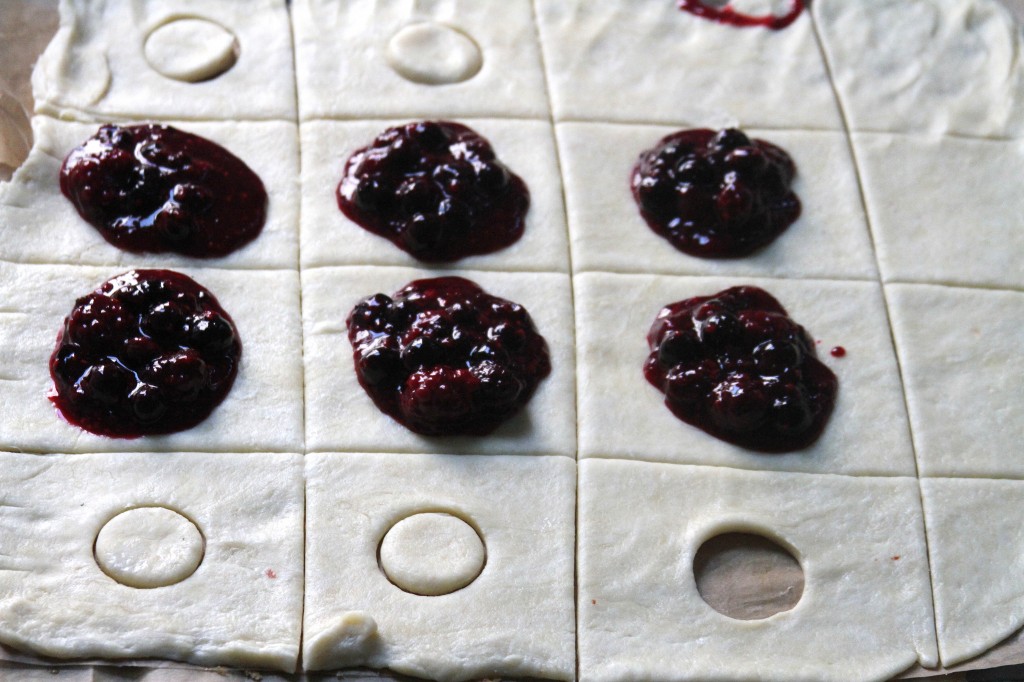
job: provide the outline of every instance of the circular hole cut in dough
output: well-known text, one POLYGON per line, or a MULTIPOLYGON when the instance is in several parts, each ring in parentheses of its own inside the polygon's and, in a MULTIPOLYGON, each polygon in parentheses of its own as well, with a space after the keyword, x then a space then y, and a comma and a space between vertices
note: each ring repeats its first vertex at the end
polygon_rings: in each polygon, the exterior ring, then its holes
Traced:
POLYGON ((196 571, 203 559, 205 551, 205 539, 196 524, 178 512, 158 505, 130 509, 116 515, 101 528, 96 538, 94 549, 95 560, 104 573, 119 583, 131 587, 146 589, 168 586, 183 581, 196 571))
POLYGON ((486 548, 480 535, 469 523, 451 514, 438 512, 425 512, 409 516, 395 523, 383 537, 379 550, 379 566, 390 581, 404 591, 423 596, 437 596, 452 593, 472 583, 481 572, 486 562, 486 548))
POLYGON ((804 588, 804 574, 799 562, 786 548, 763 536, 744 532, 730 532, 717 535, 704 542, 695 555, 693 569, 698 591, 706 603, 721 614, 739 620, 759 620, 794 608, 801 598, 804 588))
POLYGON ((195 83, 214 79, 232 68, 237 61, 240 50, 239 42, 233 33, 219 24, 199 17, 179 17, 170 20, 158 26, 150 32, 145 41, 144 50, 146 60, 153 69, 165 77, 180 81, 195 83))
POLYGON ((399 75, 408 80, 419 84, 436 85, 455 83, 470 79, 478 73, 482 66, 482 53, 476 42, 461 30, 440 23, 423 22, 409 25, 399 30, 389 41, 386 50, 387 62, 399 75))

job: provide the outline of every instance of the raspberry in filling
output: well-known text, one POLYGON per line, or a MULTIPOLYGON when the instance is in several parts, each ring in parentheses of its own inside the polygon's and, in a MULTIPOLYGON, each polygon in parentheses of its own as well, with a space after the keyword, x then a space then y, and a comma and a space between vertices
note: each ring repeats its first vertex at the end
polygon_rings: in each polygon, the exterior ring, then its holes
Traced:
POLYGON ((705 0, 679 0, 678 5, 681 10, 725 24, 741 27, 761 26, 774 30, 780 30, 792 24, 805 8, 805 0, 790 0, 788 10, 782 14, 751 15, 735 10, 730 3, 712 2, 705 0))
POLYGON ((262 181, 243 161, 213 142, 168 126, 146 124, 128 126, 106 125, 66 157, 60 172, 60 190, 75 206, 79 214, 115 246, 131 252, 174 252, 197 258, 224 257, 257 237, 264 226, 268 200, 262 181))
POLYGON ((181 431, 201 423, 224 398, 234 382, 241 353, 241 343, 232 320, 210 292, 183 274, 162 270, 137 270, 115 277, 79 300, 65 320, 49 365, 56 392, 51 399, 67 421, 98 435, 128 438, 181 431))
POLYGON ((521 305, 490 295, 471 281, 456 276, 413 281, 391 297, 378 293, 359 302, 348 316, 347 325, 358 379, 379 409, 413 431, 425 435, 483 435, 492 431, 527 403, 540 382, 551 372, 550 360, 546 343, 521 305))
POLYGON ((736 128, 716 132, 705 128, 679 131, 664 138, 653 148, 642 153, 632 173, 632 191, 644 219, 655 232, 670 241, 677 249, 696 257, 724 258, 745 256, 771 242, 800 216, 801 203, 790 188, 797 169, 789 155, 779 147, 762 140, 752 140, 736 128))
POLYGON ((833 409, 839 382, 833 373, 815 357, 814 344, 805 329, 790 318, 776 299, 758 287, 734 287, 710 296, 692 298, 668 305, 660 311, 646 338, 651 351, 643 370, 648 381, 665 394, 665 403, 678 418, 721 439, 751 449, 767 452, 784 452, 806 448, 819 437, 833 409))
POLYGON ((357 151, 348 160, 336 194, 339 207, 346 216, 370 232, 386 238, 418 259, 427 262, 448 262, 472 255, 491 253, 511 245, 522 236, 530 195, 524 182, 497 159, 488 141, 466 126, 457 123, 432 121, 412 123, 388 129, 377 137, 370 146, 357 151))

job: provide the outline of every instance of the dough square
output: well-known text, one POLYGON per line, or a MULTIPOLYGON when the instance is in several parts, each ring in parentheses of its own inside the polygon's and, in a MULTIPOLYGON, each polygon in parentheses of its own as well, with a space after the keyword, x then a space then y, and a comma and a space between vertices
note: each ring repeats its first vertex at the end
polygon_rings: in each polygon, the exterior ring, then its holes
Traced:
POLYGON ((35 142, 28 158, 8 183, 0 183, 0 230, 5 234, 3 260, 32 263, 58 263, 117 266, 175 267, 185 265, 209 265, 238 268, 296 268, 298 261, 298 133, 296 124, 282 121, 248 122, 166 122, 172 126, 208 139, 220 145, 244 161, 262 179, 268 195, 267 218, 262 231, 255 240, 228 256, 216 259, 197 259, 173 253, 134 254, 116 247, 105 240, 98 230, 80 216, 71 201, 62 194, 59 184, 60 170, 66 155, 98 132, 98 124, 61 121, 45 116, 37 116, 32 120, 35 142))
POLYGON ((885 286, 891 309, 893 331, 906 389, 906 399, 921 476, 1024 478, 1024 462, 1020 436, 1024 427, 1024 412, 1021 407, 1021 378, 1024 374, 1024 359, 1020 350, 1024 343, 1024 292, 963 289, 926 285, 897 284, 885 286))
POLYGON ((579 441, 579 458, 610 458, 735 467, 739 468, 875 476, 914 476, 915 466, 900 379, 880 286, 870 282, 702 278, 586 273, 574 276, 577 322, 579 441), (794 320, 803 325, 817 342, 817 356, 838 376, 839 386, 835 408, 820 439, 807 449, 783 454, 760 453, 727 443, 676 418, 664 404, 664 396, 645 380, 642 366, 649 353, 646 336, 658 312, 666 305, 695 296, 707 296, 738 285, 755 285, 774 295, 794 320), (839 344, 848 352, 844 358, 831 357, 828 350, 839 344))
POLYGON ((363 267, 305 269, 302 274, 305 381, 306 451, 561 455, 575 458, 576 444, 575 377, 571 285, 568 276, 551 273, 508 273, 460 270, 448 273, 406 268, 363 267), (426 437, 416 434, 380 411, 357 381, 345 319, 360 300, 379 292, 390 295, 414 280, 440 275, 466 276, 490 294, 523 305, 548 344, 552 369, 523 410, 487 436, 426 437))
POLYGON ((1024 133, 1024 65, 1018 56, 1023 46, 1020 31, 1006 5, 994 0, 909 0, 897 3, 881 0, 850 2, 842 0, 821 0, 810 5, 850 128, 855 131, 946 133, 969 136, 1018 137, 1024 133))
MULTIPOLYGON (((548 119, 549 113, 541 58, 530 0, 504 0, 496 5, 468 0, 424 0, 412 4, 404 0, 296 0, 292 5, 300 118, 304 121, 317 118, 432 117, 499 116, 548 119), (449 27, 468 37, 480 49, 481 69, 466 81, 440 84, 423 84, 406 79, 388 64, 389 41, 404 27, 424 23, 449 27)), ((424 52, 424 69, 431 55, 424 52)))
POLYGON ((679 10, 675 2, 620 0, 539 0, 536 9, 555 119, 659 123, 694 127, 735 125, 750 127, 843 130, 842 120, 809 13, 805 13, 784 30, 742 29, 708 20, 679 10))
POLYGON ((1024 481, 980 479, 932 478, 921 480, 922 495, 929 548, 939 649, 943 665, 948 667, 983 653, 1019 629, 1024 623, 1024 533, 1019 520, 1024 514, 1024 481))
POLYGON ((65 658, 174 659, 205 666, 224 665, 294 671, 300 643, 303 584, 303 501, 302 456, 297 454, 130 453, 44 456, 0 453, 0 480, 4 492, 0 518, 0 642, 42 656, 65 658), (192 521, 205 539, 204 555, 196 571, 178 583, 142 590, 116 581, 99 567, 93 548, 97 535, 107 522, 124 511, 147 506, 167 507, 192 521))
POLYGON ((226 398, 205 421, 188 430, 161 436, 146 436, 135 439, 110 438, 89 433, 61 418, 47 397, 53 386, 48 364, 64 321, 78 298, 92 292, 104 282, 130 269, 123 266, 116 268, 0 264, 0 355, 6 360, 0 378, 0 443, 15 451, 71 453, 153 451, 267 451, 302 452, 303 446, 302 348, 297 273, 280 271, 243 271, 185 268, 179 270, 210 290, 235 322, 243 347, 237 378, 226 398))
POLYGON ((650 228, 641 215, 630 188, 631 174, 640 154, 679 128, 595 123, 559 123, 556 130, 565 177, 566 197, 574 271, 657 272, 668 274, 737 275, 862 279, 877 279, 874 253, 848 141, 842 132, 818 131, 750 130, 750 136, 776 143, 790 154, 798 167, 794 187, 802 205, 801 217, 770 245, 751 256, 737 259, 705 259, 684 254, 650 228))
POLYGON ((766 472, 608 460, 587 460, 579 462, 578 615, 580 681, 636 679, 679 680, 737 679, 812 680, 889 679, 916 663, 934 667, 937 657, 925 541, 917 480, 903 477, 875 478, 766 472), (716 612, 699 596, 693 572, 694 554, 707 539, 729 532, 752 532, 783 546, 799 561, 806 582, 796 607, 761 620, 737 620, 716 612))
POLYGON ((1024 175, 1024 141, 986 140, 950 137, 929 137, 860 133, 852 136, 861 172, 867 208, 878 249, 879 262, 883 280, 975 285, 1000 288, 1024 288, 1024 266, 1020 257, 1024 250, 1024 198, 1010 179, 1024 175))
POLYGON ((518 457, 325 453, 307 456, 307 567, 305 601, 303 659, 308 670, 368 666, 431 679, 532 678, 572 680, 575 672, 574 572, 575 462, 563 457, 518 457), (392 584, 378 563, 378 546, 394 523, 422 512, 446 512, 474 526, 486 548, 486 561, 480 574, 462 589, 438 596, 417 596, 392 584))
POLYGON ((295 82, 289 14, 284 0, 253 0, 243 3, 227 0, 177 0, 173 3, 137 2, 130 0, 61 0, 61 23, 58 32, 37 63, 32 80, 37 112, 61 118, 94 121, 128 118, 233 120, 248 119, 296 120, 295 82), (214 78, 199 82, 189 82, 166 77, 151 67, 146 55, 146 41, 154 30, 178 18, 202 18, 225 29, 237 38, 237 61, 229 70, 214 78))
MULTIPOLYGON (((347 218, 338 207, 336 192, 347 160, 356 151, 371 144, 375 137, 389 128, 406 121, 314 121, 301 124, 302 163, 301 258, 303 267, 330 265, 387 265, 424 266, 421 262, 383 237, 373 234, 347 218)), ((490 141, 499 159, 526 183, 531 196, 523 235, 517 242, 494 253, 467 257, 450 264, 429 264, 434 269, 459 268, 569 272, 569 250, 561 181, 553 133, 548 122, 489 119, 463 122, 490 141)))

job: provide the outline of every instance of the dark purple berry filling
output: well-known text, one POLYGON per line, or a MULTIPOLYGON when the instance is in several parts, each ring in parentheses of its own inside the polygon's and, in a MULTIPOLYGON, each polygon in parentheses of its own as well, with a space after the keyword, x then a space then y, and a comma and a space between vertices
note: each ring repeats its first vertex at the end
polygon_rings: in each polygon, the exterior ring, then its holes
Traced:
POLYGON ((457 123, 429 121, 413 123, 388 129, 377 137, 370 146, 359 150, 348 159, 336 194, 339 207, 346 216, 370 232, 386 238, 400 248, 424 262, 448 262, 472 255, 491 253, 511 245, 522 236, 529 203, 529 194, 525 183, 497 159, 488 141, 466 126, 457 123))
POLYGON ((54 403, 66 420, 88 431, 105 436, 126 438, 183 431, 203 421, 226 396, 235 379, 242 347, 234 323, 210 292, 183 274, 163 270, 137 270, 112 278, 92 293, 77 300, 62 329, 49 366, 55 388, 54 403))
POLYGON ((471 281, 456 276, 413 281, 391 297, 378 293, 363 300, 349 313, 347 324, 358 379, 379 409, 413 431, 425 435, 483 435, 489 433, 527 404, 541 380, 551 372, 547 343, 537 331, 527 311, 520 305, 488 294, 471 281))
POLYGON ((806 448, 819 437, 833 409, 838 386, 837 377, 816 358, 813 342, 804 328, 791 319, 776 299, 758 287, 734 287, 710 296, 696 297, 668 305, 660 311, 647 337, 651 353, 643 366, 646 379, 665 394, 665 404, 680 419, 730 443, 765 452, 785 452, 806 448))
POLYGON ((256 238, 264 226, 267 208, 267 194, 259 177, 242 161, 222 147, 206 139, 164 125, 109 125, 102 126, 94 136, 68 154, 60 171, 60 188, 84 219, 98 229, 108 242, 129 252, 174 252, 197 258, 212 258, 227 255, 256 238))
POLYGON ((777 15, 749 15, 739 12, 732 8, 730 4, 714 3, 709 3, 705 0, 679 0, 678 5, 681 10, 725 24, 741 27, 762 26, 774 30, 780 30, 792 24, 805 8, 805 0, 790 0, 790 8, 785 14, 777 15))
POLYGON ((642 153, 632 173, 632 191, 644 219, 655 232, 670 241, 677 249, 694 256, 710 258, 729 258, 747 255, 771 242, 799 217, 801 210, 800 200, 790 189, 796 171, 795 164, 784 150, 763 140, 751 140, 740 130, 728 129, 717 132, 705 128, 677 132, 664 138, 653 148, 642 153))

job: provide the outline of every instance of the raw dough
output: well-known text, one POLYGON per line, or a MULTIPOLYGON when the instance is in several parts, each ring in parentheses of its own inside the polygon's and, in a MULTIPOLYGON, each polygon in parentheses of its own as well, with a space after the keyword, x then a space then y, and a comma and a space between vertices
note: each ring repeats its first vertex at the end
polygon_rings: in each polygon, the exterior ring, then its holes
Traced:
MULTIPOLYGON (((336 193, 347 160, 353 152, 370 144, 374 138, 388 128, 407 121, 361 121, 357 122, 316 121, 302 123, 302 182, 301 249, 303 267, 330 265, 420 265, 419 261, 384 238, 373 234, 348 219, 338 208, 336 193)), ((434 269, 453 267, 510 270, 539 270, 569 272, 568 240, 559 169, 551 126, 546 122, 524 121, 473 120, 464 122, 490 141, 499 159, 524 180, 530 193, 530 204, 523 236, 512 245, 491 254, 468 257, 450 265, 430 265, 434 269)))
POLYGON ((1024 464, 1020 439, 1024 429, 1024 411, 1021 404, 1021 379, 1024 375, 1024 292, 995 291, 922 285, 886 285, 891 308, 893 331, 906 389, 907 401, 921 476, 1024 478, 1024 464))
POLYGON ((574 271, 655 272, 670 274, 744 275, 862 279, 877 279, 873 249, 846 135, 837 132, 748 131, 751 137, 766 139, 784 148, 793 158, 798 168, 794 188, 802 204, 801 217, 770 245, 753 256, 737 259, 701 259, 684 254, 652 231, 642 217, 630 189, 631 172, 640 154, 679 128, 591 123, 564 123, 556 127, 565 181, 574 271))
POLYGON ((904 0, 894 3, 889 0, 816 0, 811 6, 848 121, 853 131, 948 133, 971 136, 1018 137, 1024 133, 1024 64, 1021 59, 1022 37, 1009 11, 995 0, 904 0))
POLYGON ((99 530, 94 547, 95 558, 103 572, 121 584, 137 588, 158 588, 178 583, 192 575, 201 563, 205 550, 202 533, 191 520, 174 510, 159 506, 146 506, 126 510, 113 517, 99 530))
POLYGON ((408 25, 401 29, 389 40, 387 48, 387 60, 390 66, 404 78, 417 83, 432 85, 462 82, 476 75, 482 65, 481 50, 471 38, 457 29, 435 22, 421 22, 408 25))
POLYGON ((1024 533, 1020 521, 1024 514, 1024 482, 981 479, 938 479, 922 479, 921 483, 931 565, 939 649, 944 666, 951 666, 985 652, 1024 625, 1024 533))
POLYGON ((371 454, 317 454, 307 456, 307 560, 303 660, 307 670, 368 666, 431 679, 534 678, 572 680, 575 672, 573 585, 576 463, 564 457, 531 457, 371 454), (381 539, 396 521, 424 511, 454 514, 475 524, 487 546, 487 563, 482 573, 465 588, 436 598, 408 594, 389 582, 376 561, 381 539))
POLYGON ((41 655, 66 658, 170 658, 208 666, 221 665, 295 670, 299 648, 303 581, 303 504, 301 455, 290 454, 121 454, 47 455, 0 454, 0 528, 0 642, 41 655), (101 571, 93 556, 93 542, 103 525, 123 510, 154 503, 178 510, 193 518, 206 537, 206 553, 198 570, 185 580, 166 587, 139 589, 117 583, 101 571))
POLYGON ((579 464, 578 599, 580 679, 588 681, 635 679, 680 680, 736 679, 813 680, 889 679, 917 662, 932 667, 937 661, 925 542, 917 481, 912 478, 874 478, 738 471, 729 469, 586 459, 579 464), (693 556, 705 540, 725 532, 750 530, 779 542, 799 559, 805 575, 804 593, 795 608, 761 620, 734 620, 715 611, 700 598, 693 574, 693 556))
POLYGON ((244 161, 262 179, 268 194, 267 220, 259 236, 243 248, 223 258, 202 260, 171 253, 134 255, 109 244, 95 228, 80 217, 73 205, 59 190, 60 168, 67 154, 95 134, 99 126, 94 124, 58 121, 45 116, 36 116, 33 120, 35 142, 28 159, 8 183, 0 183, 0 229, 4 237, 3 258, 17 262, 107 265, 115 267, 170 267, 207 264, 218 267, 265 268, 295 268, 298 260, 298 133, 296 124, 283 122, 166 122, 173 126, 209 139, 224 147, 244 161))
POLYGON ((1024 175, 1024 140, 984 140, 948 137, 926 137, 864 133, 853 135, 868 211, 877 245, 883 280, 962 284, 1001 288, 1024 289, 1024 197, 1012 179, 1024 175))
POLYGON ((415 514, 400 520, 385 533, 379 549, 380 565, 390 581, 404 591, 419 595, 436 596, 451 593, 471 583, 483 569, 486 557, 486 549, 476 530, 466 521, 447 513, 424 512, 415 514))
POLYGON ((303 442, 303 416, 301 346, 298 275, 291 271, 249 271, 183 268, 179 270, 210 290, 234 320, 242 342, 243 352, 237 378, 229 394, 205 421, 191 429, 174 434, 127 439, 109 438, 92 434, 62 420, 47 397, 52 385, 48 364, 58 334, 76 299, 89 293, 110 278, 124 272, 127 268, 19 265, 0 262, 0 356, 5 359, 0 375, 0 442, 8 449, 36 452, 175 451, 269 451, 302 452, 303 442))
POLYGON ((152 68, 168 78, 189 82, 199 82, 219 76, 234 66, 237 60, 239 49, 238 41, 231 32, 218 24, 204 19, 190 18, 176 18, 155 28, 146 39, 144 49, 147 61, 152 68))
MULTIPOLYGON (((543 72, 530 0, 503 0, 499 3, 481 3, 474 0, 421 0, 411 4, 408 0, 295 0, 291 7, 294 30, 300 116, 304 121, 319 118, 363 119, 385 117, 449 118, 498 116, 547 120, 549 113, 543 72), (482 65, 474 76, 454 83, 426 84, 408 80, 388 62, 391 40, 410 25, 426 22, 443 24, 466 35, 482 51, 482 65)), ((425 62, 419 67, 429 74, 441 75, 447 66, 425 62)))
POLYGON ((621 0, 540 0, 537 5, 539 27, 551 91, 552 107, 556 120, 581 120, 659 123, 688 127, 721 127, 732 125, 750 127, 843 130, 842 122, 809 13, 805 13, 784 30, 737 29, 678 10, 676 2, 621 0))
POLYGON ((915 476, 915 466, 900 381, 879 284, 868 282, 702 278, 586 273, 575 276, 578 368, 579 457, 615 458, 773 470, 862 475, 915 476), (664 396, 644 379, 642 368, 649 351, 645 337, 659 310, 665 305, 694 296, 708 295, 741 284, 757 285, 775 296, 791 316, 821 343, 817 347, 817 356, 837 374, 839 387, 835 408, 821 438, 806 450, 783 454, 764 454, 726 443, 676 418, 663 403, 664 396), (844 346, 848 355, 837 359, 828 354, 835 345, 844 346))
POLYGON ((32 72, 37 112, 62 118, 101 122, 116 119, 296 120, 295 84, 289 16, 284 0, 252 0, 242 3, 231 0, 177 0, 171 4, 138 0, 61 0, 61 27, 32 72), (145 53, 146 38, 158 27, 178 18, 203 19, 219 24, 237 37, 239 48, 237 64, 217 78, 195 83, 166 77, 150 66, 145 53))
POLYGON ((576 450, 575 378, 571 289, 569 276, 550 273, 507 273, 476 271, 439 272, 406 268, 348 267, 306 269, 302 275, 307 451, 314 451, 561 455, 574 458, 576 450), (485 437, 427 437, 416 434, 378 410, 357 380, 345 320, 357 302, 379 291, 389 296, 411 281, 440 275, 458 275, 472 280, 490 294, 524 305, 549 347, 552 369, 522 412, 500 426, 496 431, 485 437))

